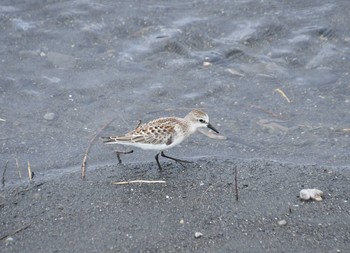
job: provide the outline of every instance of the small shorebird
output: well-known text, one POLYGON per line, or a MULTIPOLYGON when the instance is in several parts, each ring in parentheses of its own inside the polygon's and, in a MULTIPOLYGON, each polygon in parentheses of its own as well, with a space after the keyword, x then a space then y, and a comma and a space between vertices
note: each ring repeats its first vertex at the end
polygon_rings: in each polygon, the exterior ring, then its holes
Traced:
POLYGON ((155 157, 160 170, 162 170, 159 160, 159 155, 166 158, 174 160, 184 166, 182 163, 191 163, 190 161, 182 160, 165 155, 163 150, 167 150, 179 144, 200 128, 205 127, 210 129, 217 133, 219 133, 209 122, 209 117, 205 112, 194 109, 183 118, 173 117, 159 118, 144 124, 139 124, 135 130, 131 131, 124 135, 107 137, 101 137, 105 144, 119 144, 136 147, 146 150, 155 150, 159 151, 155 157))

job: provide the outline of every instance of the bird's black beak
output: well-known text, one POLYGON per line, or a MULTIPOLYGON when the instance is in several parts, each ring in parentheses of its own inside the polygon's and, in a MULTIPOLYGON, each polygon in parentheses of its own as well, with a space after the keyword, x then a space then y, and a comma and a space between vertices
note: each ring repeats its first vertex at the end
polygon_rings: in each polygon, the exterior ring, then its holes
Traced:
POLYGON ((219 134, 219 133, 209 122, 207 126, 207 127, 215 132, 219 134))

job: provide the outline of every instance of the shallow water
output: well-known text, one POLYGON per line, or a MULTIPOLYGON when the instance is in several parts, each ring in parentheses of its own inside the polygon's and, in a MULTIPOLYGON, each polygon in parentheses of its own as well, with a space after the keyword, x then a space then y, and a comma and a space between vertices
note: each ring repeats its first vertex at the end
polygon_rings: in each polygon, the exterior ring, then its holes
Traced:
MULTIPOLYGON (((236 157, 273 159, 301 164, 349 165, 350 91, 349 79, 350 28, 349 1, 196 1, 149 2, 130 1, 76 1, 2 1, 0 5, 0 55, 0 173, 7 161, 6 182, 18 181, 17 160, 24 179, 28 160, 38 176, 44 175, 52 170, 59 171, 74 167, 78 170, 89 141, 97 130, 111 119, 116 119, 101 135, 120 134, 134 128, 139 120, 146 121, 163 116, 184 116, 193 108, 203 108, 209 115, 213 125, 228 137, 227 141, 212 140, 198 134, 170 152, 173 156, 188 158, 218 156, 232 159, 236 157)), ((96 141, 89 155, 88 165, 117 162, 113 150, 96 141)), ((153 161, 155 152, 138 151, 124 159, 125 162, 153 161)))

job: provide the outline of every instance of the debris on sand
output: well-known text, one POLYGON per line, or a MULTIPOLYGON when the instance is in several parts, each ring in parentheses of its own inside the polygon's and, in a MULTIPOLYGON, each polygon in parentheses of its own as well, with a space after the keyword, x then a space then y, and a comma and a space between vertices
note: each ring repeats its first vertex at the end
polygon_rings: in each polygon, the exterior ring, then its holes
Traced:
POLYGON ((55 116, 55 113, 46 113, 43 117, 44 119, 50 121, 54 120, 55 116))
POLYGON ((317 189, 304 189, 300 191, 300 199, 303 200, 310 200, 322 201, 323 192, 317 189))
POLYGON ((287 224, 287 221, 285 220, 280 220, 279 222, 278 220, 278 225, 283 226, 287 224))
POLYGON ((195 238, 199 238, 203 236, 204 235, 200 232, 195 232, 194 236, 195 238))

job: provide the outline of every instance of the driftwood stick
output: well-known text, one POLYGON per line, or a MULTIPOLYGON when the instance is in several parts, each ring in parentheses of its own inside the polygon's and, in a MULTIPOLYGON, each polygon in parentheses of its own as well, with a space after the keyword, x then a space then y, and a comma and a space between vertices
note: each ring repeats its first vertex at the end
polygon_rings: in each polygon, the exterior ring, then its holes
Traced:
POLYGON ((238 171, 236 165, 235 167, 235 174, 234 178, 235 184, 235 189, 236 201, 240 200, 239 199, 238 184, 237 175, 238 171))
POLYGON ((19 178, 22 179, 21 171, 20 170, 18 160, 19 159, 15 158, 17 170, 18 170, 19 178))
POLYGON ((279 93, 283 98, 285 98, 288 103, 291 103, 291 101, 287 96, 282 89, 278 88, 277 87, 274 91, 279 93))
POLYGON ((2 176, 2 182, 1 180, 2 183, 3 188, 5 185, 5 175, 7 168, 7 167, 9 160, 7 160, 5 164, 4 170, 2 176))
POLYGON ((30 227, 31 225, 32 224, 27 224, 29 225, 26 225, 12 232, 7 234, 0 237, 0 240, 2 240, 8 237, 16 234, 30 227))
POLYGON ((85 179, 86 169, 86 162, 88 154, 91 148, 91 146, 94 141, 101 131, 107 127, 114 119, 115 118, 113 118, 96 132, 96 133, 90 141, 85 153, 84 156, 82 163, 81 170, 81 175, 82 179, 85 179))
POLYGON ((158 180, 154 181, 144 180, 134 180, 130 181, 126 181, 116 182, 112 182, 112 184, 118 185, 122 185, 136 183, 144 183, 148 184, 157 183, 166 183, 166 181, 158 180))
POLYGON ((31 182, 33 177, 33 173, 34 174, 31 170, 30 162, 28 159, 28 173, 29 181, 31 182))

